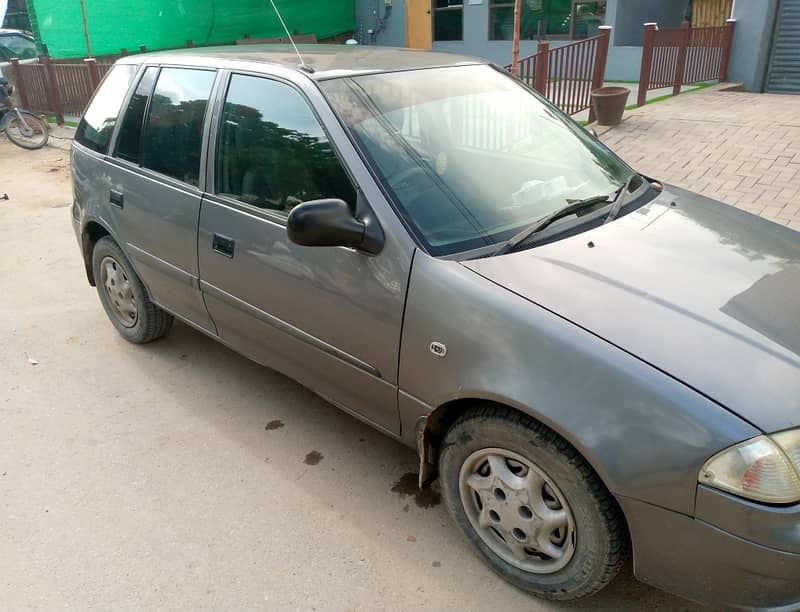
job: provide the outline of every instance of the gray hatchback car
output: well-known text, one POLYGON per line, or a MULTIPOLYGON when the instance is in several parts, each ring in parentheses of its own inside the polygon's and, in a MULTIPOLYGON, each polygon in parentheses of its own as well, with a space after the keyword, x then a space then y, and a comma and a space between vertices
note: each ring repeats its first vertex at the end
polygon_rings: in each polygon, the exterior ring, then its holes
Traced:
POLYGON ((166 334, 174 317, 260 363, 283 372, 349 413, 418 450, 421 487, 438 475, 446 507, 477 555, 510 583, 537 596, 563 600, 592 595, 611 581, 631 551, 638 579, 696 600, 745 609, 790 610, 800 605, 800 233, 637 173, 577 124, 500 69, 469 57, 394 49, 316 46, 305 48, 303 66, 289 48, 249 46, 150 54, 122 59, 112 68, 87 109, 73 145, 74 224, 89 280, 116 330, 131 342, 146 343, 166 334))

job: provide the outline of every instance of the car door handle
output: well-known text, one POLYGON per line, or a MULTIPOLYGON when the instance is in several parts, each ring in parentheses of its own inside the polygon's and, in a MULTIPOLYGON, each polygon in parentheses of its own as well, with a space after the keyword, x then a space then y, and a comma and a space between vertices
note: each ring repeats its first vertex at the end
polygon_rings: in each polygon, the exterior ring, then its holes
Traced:
POLYGON ((122 192, 114 190, 110 190, 109 201, 111 204, 119 208, 123 208, 123 202, 124 200, 122 192))
POLYGON ((234 254, 235 242, 233 239, 214 233, 212 241, 212 249, 216 252, 226 257, 233 258, 234 254))

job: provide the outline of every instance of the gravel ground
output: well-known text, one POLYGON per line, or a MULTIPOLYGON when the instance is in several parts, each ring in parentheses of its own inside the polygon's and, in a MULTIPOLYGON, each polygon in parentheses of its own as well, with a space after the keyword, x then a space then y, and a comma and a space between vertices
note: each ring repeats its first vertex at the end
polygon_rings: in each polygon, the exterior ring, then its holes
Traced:
POLYGON ((0 197, 6 191, 11 200, 0 200, 0 224, 5 242, 0 264, 0 608, 7 610, 398 610, 454 610, 553 611, 580 610, 700 610, 693 605, 633 581, 629 569, 600 596, 575 604, 552 604, 527 597, 491 574, 461 541, 435 494, 422 498, 406 493, 404 475, 416 471, 414 453, 339 411, 285 377, 258 366, 181 324, 166 339, 142 348, 128 344, 115 333, 85 277, 69 218, 68 152, 52 148, 28 153, 4 141, 0 141, 0 197))

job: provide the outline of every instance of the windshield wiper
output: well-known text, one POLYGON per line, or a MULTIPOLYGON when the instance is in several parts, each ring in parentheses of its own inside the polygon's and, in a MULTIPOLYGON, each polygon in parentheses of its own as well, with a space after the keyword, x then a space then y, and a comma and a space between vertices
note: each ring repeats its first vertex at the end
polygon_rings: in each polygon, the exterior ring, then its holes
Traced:
POLYGON ((621 188, 603 223, 606 224, 614 220, 619 213, 626 201, 630 195, 630 187, 633 181, 637 178, 641 179, 643 183, 649 182, 643 177, 635 172, 630 175, 621 188))
POLYGON ((510 252, 518 245, 537 233, 543 230, 554 222, 577 213, 585 209, 604 202, 610 202, 608 195, 597 195, 577 201, 571 203, 549 214, 523 229, 502 244, 496 251, 492 252, 492 256, 502 255, 510 252))

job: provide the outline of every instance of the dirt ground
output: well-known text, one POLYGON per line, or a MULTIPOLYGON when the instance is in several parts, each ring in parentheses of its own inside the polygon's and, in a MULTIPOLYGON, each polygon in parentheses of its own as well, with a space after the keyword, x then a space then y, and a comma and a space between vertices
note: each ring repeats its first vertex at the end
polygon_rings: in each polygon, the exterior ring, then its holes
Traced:
POLYGON ((0 263, 0 608, 7 610, 189 610, 453 610, 554 611, 579 610, 696 610, 700 608, 633 581, 629 569, 600 596, 575 604, 554 604, 529 598, 492 575, 462 542, 434 493, 420 499, 406 487, 416 469, 414 453, 341 412, 281 375, 260 367, 185 326, 177 325, 167 339, 142 348, 125 343, 113 330, 85 277, 71 226, 68 153, 51 148, 28 153, 0 139, 0 191, 11 198, 0 202, 0 225, 4 242, 0 263))

